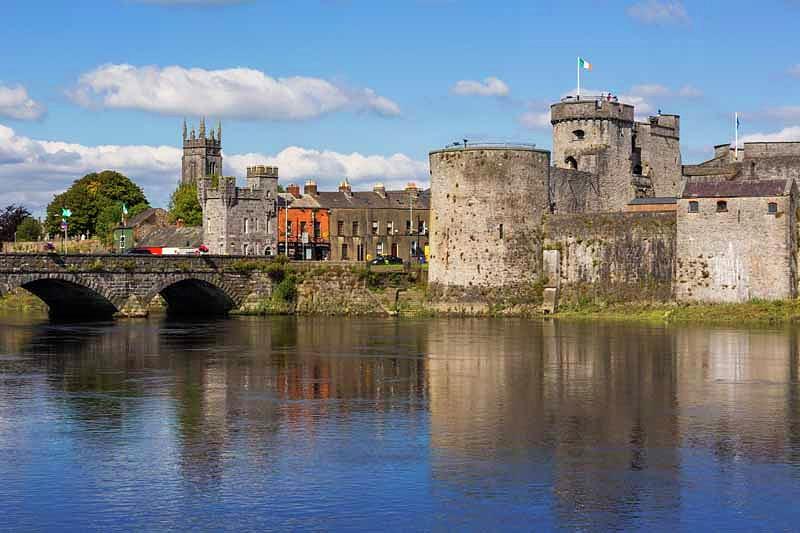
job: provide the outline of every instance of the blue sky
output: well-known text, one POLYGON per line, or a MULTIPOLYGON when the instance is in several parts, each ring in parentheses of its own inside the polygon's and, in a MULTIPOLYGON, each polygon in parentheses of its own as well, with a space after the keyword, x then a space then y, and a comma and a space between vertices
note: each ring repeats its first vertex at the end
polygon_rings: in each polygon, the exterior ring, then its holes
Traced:
POLYGON ((262 161, 279 165, 283 183, 315 178, 322 188, 333 187, 345 174, 360 189, 382 180, 390 186, 427 181, 427 152, 457 139, 532 142, 549 149, 548 104, 574 89, 576 56, 586 57, 595 67, 582 80, 588 90, 611 91, 636 104, 640 117, 659 109, 682 116, 682 145, 685 162, 704 159, 713 144, 730 141, 733 111, 743 112, 743 134, 752 137, 800 141, 800 60, 795 22, 800 18, 800 0, 764 0, 757 7, 745 2, 654 0, 535 1, 375 0, 218 1, 202 0, 83 0, 79 2, 5 0, 4 37, 8 52, 0 60, 0 202, 22 202, 36 210, 85 172, 116 167, 141 183, 153 204, 164 205, 177 180, 181 120, 207 114, 210 122, 222 119, 226 174, 242 175, 245 165, 262 161))

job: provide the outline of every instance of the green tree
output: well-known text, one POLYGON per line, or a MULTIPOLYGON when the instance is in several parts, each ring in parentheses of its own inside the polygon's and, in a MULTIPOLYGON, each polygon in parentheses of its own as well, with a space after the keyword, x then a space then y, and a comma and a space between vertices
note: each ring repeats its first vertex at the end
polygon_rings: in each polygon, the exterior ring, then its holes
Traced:
POLYGON ((14 240, 14 233, 16 232, 19 225, 25 218, 30 216, 30 212, 26 208, 12 204, 6 207, 5 210, 0 210, 0 241, 10 241, 14 240))
POLYGON ((42 235, 42 227, 38 220, 32 217, 28 216, 21 221, 17 227, 16 234, 16 240, 21 241, 38 241, 42 235))
POLYGON ((188 226, 198 226, 202 225, 202 210, 199 202, 196 183, 180 184, 170 197, 169 210, 169 220, 173 223, 180 219, 188 226))
MULTIPOLYGON (((55 234, 60 233, 60 226, 62 215, 62 208, 69 208, 73 215, 69 218, 69 235, 79 235, 84 233, 92 235, 98 234, 98 216, 110 207, 117 206, 120 210, 122 202, 129 206, 149 205, 141 188, 128 178, 118 172, 106 170, 99 173, 91 173, 75 181, 67 191, 55 196, 52 202, 48 205, 45 225, 47 232, 55 234)), ((120 221, 118 217, 116 224, 120 221)))
MULTIPOLYGON (((120 225, 122 218, 122 203, 115 203, 107 206, 98 214, 96 225, 96 234, 104 243, 108 244, 113 241, 113 229, 120 225)), ((128 213, 126 217, 128 219, 140 213, 148 208, 147 203, 141 203, 132 207, 128 207, 128 213)))

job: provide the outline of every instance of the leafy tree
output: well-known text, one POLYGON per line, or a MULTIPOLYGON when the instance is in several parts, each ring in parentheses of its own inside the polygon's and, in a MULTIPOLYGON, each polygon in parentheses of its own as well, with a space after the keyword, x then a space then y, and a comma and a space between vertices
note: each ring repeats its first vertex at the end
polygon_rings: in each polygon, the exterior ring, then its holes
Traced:
POLYGON ((42 225, 35 218, 28 216, 23 219, 17 227, 16 232, 16 239, 19 241, 38 241, 42 236, 42 225))
POLYGON ((19 225, 26 217, 30 217, 30 213, 25 207, 14 205, 10 205, 0 212, 0 241, 14 241, 14 234, 17 230, 19 225))
MULTIPOLYGON (((68 234, 73 235, 88 234, 93 235, 98 233, 97 225, 100 214, 114 206, 121 210, 121 203, 131 206, 148 205, 147 200, 141 188, 124 175, 114 171, 107 170, 99 173, 91 173, 75 181, 67 191, 55 196, 52 202, 48 205, 45 225, 47 232, 59 234, 63 207, 71 210, 68 234)), ((111 215, 109 211, 106 215, 106 226, 111 215)), ((120 223, 121 212, 115 223, 120 223)))
POLYGON ((169 210, 169 220, 173 223, 180 219, 188 226, 198 226, 202 225, 202 210, 199 202, 196 183, 180 184, 170 197, 169 210))
MULTIPOLYGON (((115 203, 107 206, 98 214, 96 225, 96 235, 106 244, 111 243, 113 239, 113 232, 114 228, 121 224, 122 216, 122 203, 115 203)), ((128 207, 128 213, 126 217, 128 219, 140 213, 148 208, 147 203, 140 203, 132 207, 128 207)))

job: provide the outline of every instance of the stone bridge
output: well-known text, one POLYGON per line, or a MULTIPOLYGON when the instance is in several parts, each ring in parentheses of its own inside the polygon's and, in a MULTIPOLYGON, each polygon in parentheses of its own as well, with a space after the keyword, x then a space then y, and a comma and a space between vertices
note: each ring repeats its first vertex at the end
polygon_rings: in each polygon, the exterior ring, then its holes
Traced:
POLYGON ((265 258, 225 256, 60 255, 55 254, 0 254, 0 296, 20 287, 36 295, 48 305, 52 317, 61 318, 125 316, 129 317, 146 316, 149 303, 159 294, 166 301, 168 312, 179 314, 225 314, 232 310, 245 309, 247 305, 271 294, 271 281, 266 271, 270 261, 265 258))

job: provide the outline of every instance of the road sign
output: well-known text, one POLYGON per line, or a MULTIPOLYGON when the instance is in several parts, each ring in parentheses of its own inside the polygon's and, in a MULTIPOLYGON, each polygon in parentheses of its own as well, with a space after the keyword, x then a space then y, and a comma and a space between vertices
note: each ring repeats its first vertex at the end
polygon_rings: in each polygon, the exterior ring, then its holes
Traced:
POLYGON ((66 221, 62 221, 60 225, 61 230, 63 231, 67 231, 68 227, 68 225, 66 221))

